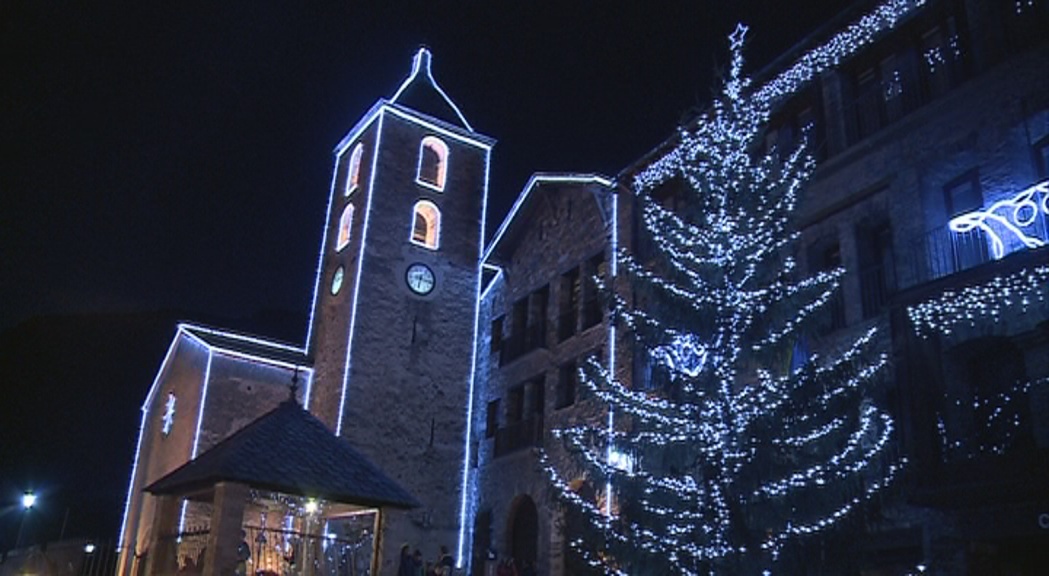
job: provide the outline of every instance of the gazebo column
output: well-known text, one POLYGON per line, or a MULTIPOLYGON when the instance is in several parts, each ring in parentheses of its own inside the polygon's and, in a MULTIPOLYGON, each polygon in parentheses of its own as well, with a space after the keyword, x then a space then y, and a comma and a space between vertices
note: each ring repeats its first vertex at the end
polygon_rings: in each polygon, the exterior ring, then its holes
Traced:
POLYGON ((175 532, 178 526, 180 506, 178 498, 171 495, 161 495, 155 499, 155 511, 150 532, 150 543, 146 553, 146 568, 145 575, 150 576, 159 576, 176 573, 178 569, 176 556, 177 544, 175 532))
POLYGON ((248 496, 248 487, 241 484, 220 481, 215 487, 212 513, 202 576, 228 576, 234 572, 237 562, 237 548, 242 539, 243 516, 248 496))

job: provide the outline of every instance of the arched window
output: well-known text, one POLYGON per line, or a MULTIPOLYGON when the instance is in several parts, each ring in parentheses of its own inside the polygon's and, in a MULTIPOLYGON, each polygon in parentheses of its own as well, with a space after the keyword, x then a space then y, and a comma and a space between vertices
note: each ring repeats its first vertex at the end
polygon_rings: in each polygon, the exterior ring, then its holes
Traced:
POLYGON ((340 218, 339 224, 339 228, 336 246, 336 251, 340 251, 346 247, 350 242, 351 238, 351 229, 354 211, 354 207, 352 203, 348 203, 345 207, 340 218))
POLYGON ((438 138, 432 136, 428 136, 422 139, 417 178, 417 182, 440 191, 444 189, 447 171, 448 149, 446 144, 438 138))
POLYGON ((440 229, 440 212, 436 205, 426 200, 420 200, 414 208, 411 242, 434 250, 438 249, 440 229))
POLYGON ((348 170, 345 191, 345 195, 348 196, 358 187, 360 179, 360 166, 363 153, 363 147, 362 143, 357 143, 351 154, 348 170))

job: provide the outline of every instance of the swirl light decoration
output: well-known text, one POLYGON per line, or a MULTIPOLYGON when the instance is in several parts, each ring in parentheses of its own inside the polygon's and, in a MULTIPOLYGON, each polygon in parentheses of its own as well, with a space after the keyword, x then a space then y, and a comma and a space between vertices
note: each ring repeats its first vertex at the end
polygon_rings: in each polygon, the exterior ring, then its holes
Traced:
POLYGON ((1049 179, 1029 187, 1011 198, 995 202, 989 208, 966 213, 951 219, 948 224, 950 230, 956 233, 968 233, 978 229, 982 231, 991 239, 992 253, 995 259, 1001 259, 1006 253, 1006 243, 1002 237, 1002 233, 1011 234, 1021 246, 1031 249, 1046 246, 1049 239, 1049 223, 1045 222, 1049 214, 1049 179))

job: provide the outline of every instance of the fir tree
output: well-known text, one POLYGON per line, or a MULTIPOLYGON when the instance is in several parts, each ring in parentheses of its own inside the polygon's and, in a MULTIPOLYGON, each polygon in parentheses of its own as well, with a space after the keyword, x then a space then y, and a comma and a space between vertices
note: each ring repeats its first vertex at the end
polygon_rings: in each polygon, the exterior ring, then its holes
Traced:
POLYGON ((887 357, 870 351, 874 329, 856 336, 836 353, 804 358, 804 336, 827 310, 844 271, 839 269, 802 277, 792 256, 799 233, 792 228, 796 200, 814 170, 814 160, 804 147, 759 154, 770 112, 768 102, 748 92, 749 80, 742 75, 744 26, 731 35, 731 66, 721 94, 704 116, 681 132, 674 152, 635 177, 634 190, 643 223, 642 240, 652 249, 618 253, 618 286, 605 286, 619 330, 629 332, 667 380, 645 390, 639 381, 628 387, 595 360, 580 370, 592 400, 606 406, 609 420, 553 429, 564 446, 543 454, 544 466, 566 502, 566 538, 583 562, 604 572, 632 574, 758 574, 780 568, 789 572, 786 559, 808 536, 830 530, 893 479, 901 464, 892 457, 893 420, 872 399, 887 357), (657 197, 672 182, 685 194, 670 210, 657 197), (579 490, 580 478, 590 489, 579 490))

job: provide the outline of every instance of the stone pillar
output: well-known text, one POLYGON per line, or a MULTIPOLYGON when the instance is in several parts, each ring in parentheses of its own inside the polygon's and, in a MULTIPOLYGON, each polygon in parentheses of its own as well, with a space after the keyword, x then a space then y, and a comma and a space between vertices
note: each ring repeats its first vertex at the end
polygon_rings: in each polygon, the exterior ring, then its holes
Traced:
POLYGON ((371 574, 380 574, 382 566, 383 544, 385 527, 383 521, 383 511, 381 507, 376 510, 373 531, 373 545, 371 569, 371 574))
POLYGON ((145 575, 150 576, 159 576, 177 573, 176 542, 179 513, 179 500, 175 496, 163 495, 156 498, 156 506, 152 521, 150 533, 150 541, 147 551, 145 575))
POLYGON ((237 548, 242 539, 243 516, 248 496, 248 489, 245 485, 220 481, 215 487, 210 528, 202 573, 202 576, 228 576, 234 572, 237 562, 237 548))

